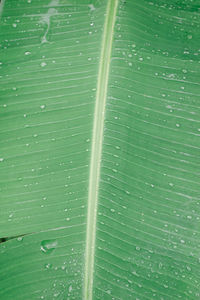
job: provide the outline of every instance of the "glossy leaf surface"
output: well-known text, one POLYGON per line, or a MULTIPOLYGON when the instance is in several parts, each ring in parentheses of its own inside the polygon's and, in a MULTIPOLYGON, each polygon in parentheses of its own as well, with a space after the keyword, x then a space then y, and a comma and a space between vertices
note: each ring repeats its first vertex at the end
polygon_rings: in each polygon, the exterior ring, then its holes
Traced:
POLYGON ((33 0, 6 0, 1 3, 0 38, 1 42, 0 67, 1 102, 0 107, 0 179, 1 185, 0 238, 19 236, 0 245, 0 298, 5 300, 14 299, 94 299, 141 299, 200 299, 199 211, 199 135, 200 129, 199 90, 199 1, 165 1, 159 0, 143 1, 33 0))

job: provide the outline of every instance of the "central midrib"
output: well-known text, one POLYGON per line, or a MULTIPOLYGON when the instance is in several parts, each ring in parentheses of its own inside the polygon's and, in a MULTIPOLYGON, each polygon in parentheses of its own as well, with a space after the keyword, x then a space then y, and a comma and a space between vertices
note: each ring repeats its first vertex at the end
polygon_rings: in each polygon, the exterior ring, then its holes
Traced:
POLYGON ((105 110, 107 94, 110 63, 115 21, 117 8, 118 4, 118 0, 108 0, 107 9, 105 18, 103 35, 101 45, 101 52, 97 82, 96 103, 95 108, 93 129, 92 146, 90 166, 89 188, 88 197, 87 229, 86 236, 85 268, 84 279, 84 294, 83 296, 84 300, 92 300, 93 292, 94 261, 96 233, 96 220, 98 201, 99 182, 100 174, 100 165, 102 153, 103 134, 105 110))

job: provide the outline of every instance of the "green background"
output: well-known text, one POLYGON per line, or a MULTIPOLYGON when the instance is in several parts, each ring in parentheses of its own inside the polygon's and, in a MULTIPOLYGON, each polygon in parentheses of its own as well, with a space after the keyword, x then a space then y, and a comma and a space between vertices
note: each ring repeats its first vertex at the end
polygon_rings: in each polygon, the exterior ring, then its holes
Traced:
MULTIPOLYGON (((200 1, 127 0, 119 2, 116 20, 108 86, 100 182, 95 255, 94 286, 94 299, 108 300, 183 299, 200 299, 200 244, 199 159, 200 155, 199 54, 200 1)), ((65 0, 6 0, 1 12, 0 41, 1 46, 0 57, 0 226, 0 237, 26 236, 12 239, 0 245, 0 300, 51 299, 82 299, 87 215, 87 204, 93 121, 101 44, 107 1, 65 0)))

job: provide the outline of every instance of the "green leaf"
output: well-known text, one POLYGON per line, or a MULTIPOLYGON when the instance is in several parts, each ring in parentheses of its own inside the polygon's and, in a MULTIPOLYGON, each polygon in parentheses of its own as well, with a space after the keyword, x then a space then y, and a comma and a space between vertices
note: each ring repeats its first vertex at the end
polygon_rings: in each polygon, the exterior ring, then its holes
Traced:
POLYGON ((200 239, 199 162, 200 149, 199 144, 200 122, 199 93, 199 44, 198 39, 200 23, 199 11, 200 1, 144 0, 137 1, 109 0, 6 0, 1 2, 0 11, 1 18, 0 27, 0 86, 1 93, 0 112, 0 186, 1 190, 0 231, 0 299, 7 300, 47 299, 78 300, 177 299, 200 299, 200 266, 199 243, 200 239))

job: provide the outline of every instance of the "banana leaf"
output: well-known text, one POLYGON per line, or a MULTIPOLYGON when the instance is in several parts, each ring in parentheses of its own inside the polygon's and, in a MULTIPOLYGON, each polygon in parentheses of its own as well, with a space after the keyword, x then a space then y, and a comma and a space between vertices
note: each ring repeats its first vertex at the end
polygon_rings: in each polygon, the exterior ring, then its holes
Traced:
POLYGON ((178 0, 20 0, 2 0, 0 8, 0 171, 0 300, 52 299, 67 300, 93 300, 200 299, 200 215, 199 184, 200 150, 199 59, 200 1, 178 0))

